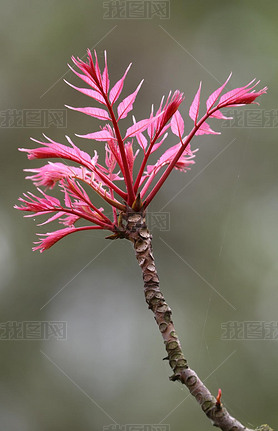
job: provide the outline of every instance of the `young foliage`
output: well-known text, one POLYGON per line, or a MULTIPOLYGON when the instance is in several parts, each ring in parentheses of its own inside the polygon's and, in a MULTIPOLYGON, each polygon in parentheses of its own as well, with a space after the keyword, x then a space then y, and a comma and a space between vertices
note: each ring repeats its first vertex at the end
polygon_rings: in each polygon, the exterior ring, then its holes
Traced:
POLYGON ((83 138, 104 143, 106 155, 105 164, 101 164, 96 150, 89 154, 80 149, 66 136, 69 145, 60 144, 45 136, 43 141, 35 140, 40 146, 32 149, 19 148, 26 153, 29 159, 61 159, 61 162, 50 162, 39 168, 25 170, 34 173, 25 178, 32 180, 42 197, 29 193, 19 199, 20 203, 15 208, 24 211, 31 212, 33 216, 47 214, 51 216, 45 223, 55 220, 67 227, 44 234, 39 234, 40 238, 33 249, 43 251, 49 248, 60 239, 71 233, 88 229, 103 229, 111 231, 117 237, 119 224, 117 210, 124 211, 127 206, 138 209, 146 209, 174 168, 186 172, 194 164, 195 152, 191 150, 190 143, 194 135, 215 134, 219 133, 212 130, 206 121, 210 118, 226 119, 219 109, 254 103, 258 97, 266 92, 266 87, 256 92, 254 88, 258 85, 259 81, 254 84, 254 80, 247 85, 222 94, 231 74, 224 84, 210 95, 206 102, 206 110, 203 116, 199 119, 201 89, 201 83, 189 109, 189 116, 195 124, 186 136, 184 136, 184 122, 178 109, 184 100, 183 94, 178 90, 169 94, 164 104, 164 96, 156 113, 153 106, 149 117, 136 121, 135 117, 123 135, 120 133, 119 122, 128 116, 132 110, 143 81, 139 84, 134 92, 119 101, 127 74, 131 66, 129 65, 123 75, 110 90, 110 83, 106 53, 104 53, 104 67, 101 73, 96 52, 92 53, 88 50, 87 63, 72 56, 72 60, 78 71, 69 66, 77 76, 87 84, 88 88, 81 88, 65 81, 68 85, 102 105, 102 109, 94 106, 78 107, 65 106, 71 109, 93 117, 105 122, 101 129, 85 135, 75 135, 83 138), (97 208, 93 203, 93 196, 87 194, 81 184, 85 184, 112 208, 113 218, 104 215, 103 208, 97 208), (62 202, 48 195, 38 188, 42 186, 51 189, 58 185, 63 196, 62 202), (165 142, 170 132, 177 140, 174 145, 167 147, 165 142), (150 156, 159 149, 163 149, 163 154, 151 163, 150 156), (134 160, 141 157, 138 171, 134 173, 134 160), (75 226, 82 219, 90 224, 83 226, 75 226), (78 164, 69 166, 66 161, 78 164))

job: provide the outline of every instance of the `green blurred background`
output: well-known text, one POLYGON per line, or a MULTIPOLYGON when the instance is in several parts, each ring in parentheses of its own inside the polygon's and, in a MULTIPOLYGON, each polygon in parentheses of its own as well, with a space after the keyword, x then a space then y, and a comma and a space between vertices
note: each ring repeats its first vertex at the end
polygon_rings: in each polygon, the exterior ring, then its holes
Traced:
MULTIPOLYGON (((140 19, 106 19, 107 5, 101 1, 43 0, 1 0, 1 98, 1 173, 2 179, 0 209, 1 229, 0 265, 1 273, 1 328, 7 322, 40 321, 67 321, 67 340, 60 341, 53 337, 46 341, 0 340, 0 431, 73 431, 102 430, 112 424, 169 424, 171 431, 186 430, 197 431, 210 429, 211 425, 195 401, 181 385, 169 382, 170 368, 162 359, 165 355, 163 343, 152 316, 144 301, 141 276, 130 244, 123 241, 107 242, 102 231, 69 236, 44 254, 30 250, 37 231, 55 230, 54 226, 39 227, 12 207, 25 190, 35 191, 22 170, 40 165, 17 151, 18 147, 31 147, 29 136, 40 139, 43 132, 58 141, 65 142, 64 135, 84 134, 97 129, 99 123, 79 113, 67 112, 67 127, 25 127, 3 124, 4 112, 16 109, 63 109, 64 105, 87 106, 92 102, 66 85, 61 78, 80 84, 66 66, 72 55, 83 57, 87 48, 96 48, 102 64, 103 50, 107 49, 111 82, 115 83, 132 60, 133 65, 126 81, 124 95, 130 94, 141 79, 145 81, 135 105, 136 119, 145 118, 152 103, 158 103, 162 95, 177 88, 185 93, 186 100, 181 111, 189 128, 188 109, 201 79, 203 83, 202 102, 233 71, 230 89, 245 84, 256 76, 270 91, 260 99, 260 110, 277 113, 278 41, 278 4, 275 0, 194 1, 170 1, 170 19, 162 19, 157 15, 140 19)), ((151 206, 150 212, 167 211, 170 217, 170 230, 153 229, 154 249, 163 291, 173 310, 175 323, 188 361, 216 396, 219 386, 223 393, 223 402, 234 416, 251 428, 266 422, 278 428, 277 404, 278 384, 277 370, 278 342, 258 336, 253 340, 223 340, 222 323, 230 321, 276 322, 278 294, 278 159, 276 119, 273 124, 265 122, 259 127, 223 127, 215 120, 210 124, 223 135, 194 138, 193 148, 199 148, 195 166, 186 174, 174 172, 151 206)), ((92 144, 76 138, 76 142, 92 153, 92 144)))

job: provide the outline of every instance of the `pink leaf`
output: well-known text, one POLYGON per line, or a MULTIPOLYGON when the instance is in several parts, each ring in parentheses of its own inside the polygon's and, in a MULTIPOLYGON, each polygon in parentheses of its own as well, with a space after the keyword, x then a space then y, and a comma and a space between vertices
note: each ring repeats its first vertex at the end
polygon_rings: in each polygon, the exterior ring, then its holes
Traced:
POLYGON ((109 90, 110 83, 108 73, 107 60, 107 56, 106 51, 104 51, 105 65, 102 77, 102 81, 103 89, 106 95, 108 95, 107 94, 109 90))
MULTIPOLYGON (((25 172, 31 172, 36 174, 29 176, 25 178, 32 180, 35 186, 43 186, 52 189, 58 181, 66 177, 71 176, 75 177, 76 176, 82 177, 83 172, 82 169, 78 168, 74 166, 69 166, 63 163, 56 163, 48 162, 48 164, 35 169, 24 169, 25 172)), ((83 168, 85 173, 87 171, 83 168)))
POLYGON ((196 135, 213 134, 221 134, 220 132, 216 132, 212 130, 208 124, 204 122, 198 130, 197 129, 196 135))
POLYGON ((99 141, 106 141, 111 139, 115 139, 110 133, 108 130, 100 130, 102 131, 90 133, 85 135, 80 135, 76 134, 76 136, 83 138, 92 139, 99 141))
POLYGON ((133 104, 136 98, 138 92, 143 82, 143 80, 142 80, 134 92, 130 95, 125 98, 119 105, 117 110, 118 112, 118 120, 126 117, 129 111, 130 112, 133 108, 133 104))
POLYGON ((74 227, 69 227, 58 230, 53 232, 49 232, 45 234, 37 234, 39 237, 39 241, 34 243, 35 245, 38 244, 37 246, 33 247, 33 251, 39 250, 41 253, 46 250, 50 248, 52 246, 58 241, 68 235, 75 232, 86 230, 103 229, 102 227, 98 226, 84 226, 76 228, 74 227))
POLYGON ((93 79, 76 71, 69 65, 68 65, 69 67, 75 75, 82 79, 85 82, 93 88, 98 92, 99 92, 99 90, 97 86, 93 81, 93 79))
POLYGON ((248 87, 256 80, 254 79, 251 81, 246 85, 245 86, 234 89, 226 93, 220 98, 219 104, 223 105, 226 103, 224 102, 234 101, 234 103, 241 103, 236 99, 238 99, 240 95, 248 93, 248 92, 256 86, 259 82, 258 82, 250 88, 248 90, 247 87, 248 87))
POLYGON ((134 154, 133 151, 132 142, 127 142, 125 146, 125 152, 127 160, 129 171, 131 176, 132 176, 134 161, 137 155, 139 150, 134 154))
POLYGON ((148 142, 146 138, 143 134, 144 133, 138 133, 137 132, 136 137, 138 143, 144 151, 145 152, 148 142))
MULTIPOLYGON (((154 135, 155 127, 155 123, 151 123, 151 125, 147 128, 147 132, 150 139, 152 139, 154 135)), ((150 113, 150 118, 153 118, 153 107, 152 105, 151 115, 150 113)))
MULTIPOLYGON (((181 148, 181 144, 180 143, 173 146, 166 150, 158 160, 155 165, 147 165, 147 175, 156 175, 161 168, 166 165, 169 165, 176 156, 181 148)), ((186 170, 190 169, 190 166, 195 163, 192 159, 196 156, 193 154, 197 151, 192 152, 189 145, 183 152, 178 160, 175 165, 175 168, 185 172, 186 170)), ((142 196, 146 192, 147 186, 145 185, 142 191, 142 196)))
POLYGON ((74 227, 74 225, 81 217, 74 214, 68 214, 63 217, 65 218, 60 218, 60 219, 59 223, 64 225, 68 227, 74 227))
POLYGON ((182 136, 184 132, 184 122, 178 110, 177 110, 173 116, 171 120, 171 127, 172 133, 173 133, 178 136, 182 136))
POLYGON ((190 118, 194 121, 195 125, 197 122, 199 112, 200 100, 201 82, 200 83, 199 88, 194 98, 189 110, 189 114, 190 118))
POLYGON ((63 212, 58 212, 49 218, 45 221, 37 225, 40 226, 41 226, 49 223, 59 218, 65 214, 65 212, 61 211, 63 212))
POLYGON ((69 109, 84 113, 93 117, 97 118, 101 120, 111 120, 107 111, 103 109, 91 107, 77 108, 72 107, 67 105, 64 105, 69 109))
POLYGON ((50 212, 57 211, 57 209, 61 209, 60 201, 58 199, 45 194, 42 190, 38 188, 38 190, 44 197, 35 196, 33 193, 28 192, 28 194, 23 194, 24 198, 19 198, 19 201, 23 203, 23 206, 16 208, 24 211, 29 211, 36 212, 36 216, 42 214, 46 212, 48 213, 50 212))
POLYGON ((170 94, 169 95, 166 102, 165 106, 163 110, 163 117, 162 115, 161 120, 159 123, 159 128, 162 129, 175 113, 184 99, 183 93, 179 92, 181 91, 176 90, 171 98, 170 102, 169 100, 170 94))
POLYGON ((91 68, 93 69, 93 67, 95 68, 95 72, 97 77, 100 84, 101 86, 102 84, 102 79, 100 70, 97 55, 96 50, 94 50, 95 60, 95 64, 93 63, 92 54, 91 56, 91 52, 88 48, 87 52, 90 59, 91 68))
MULTIPOLYGON (((171 98, 171 90, 165 103, 164 108, 163 106, 164 96, 162 99, 158 110, 156 114, 157 121, 153 123, 151 128, 149 128, 148 133, 151 139, 153 139, 155 135, 157 138, 163 135, 168 128, 170 127, 171 123, 167 124, 171 119, 184 99, 183 95, 180 91, 176 90, 171 98), (158 116, 159 113, 162 116, 158 116)), ((153 107, 152 110, 153 113, 153 107)))
MULTIPOLYGON (((124 140, 128 138, 129 137, 135 136, 139 133, 142 132, 147 129, 150 124, 156 120, 158 116, 151 118, 142 120, 136 123, 132 126, 128 128, 124 140)), ((162 112, 161 114, 158 115, 162 115, 162 112)))
POLYGON ((234 118, 232 117, 228 117, 222 114, 223 113, 219 110, 215 111, 212 115, 211 113, 210 118, 214 118, 226 120, 230 120, 234 118))
POLYGON ((68 235, 78 230, 77 228, 73 227, 69 227, 63 229, 52 232, 51 232, 44 234, 38 234, 39 236, 39 241, 34 243, 34 244, 38 244, 37 246, 33 247, 33 251, 40 250, 38 251, 42 252, 48 249, 52 246, 58 241, 68 235))
POLYGON ((171 124, 172 123, 169 123, 165 125, 162 129, 157 138, 159 138, 163 135, 164 135, 166 131, 170 128, 171 124))
POLYGON ((76 146, 67 135, 66 137, 71 146, 71 147, 58 143, 52 140, 45 135, 42 135, 50 142, 42 142, 31 138, 33 141, 38 143, 43 146, 38 148, 32 149, 27 149, 21 148, 18 150, 23 151, 28 153, 28 159, 33 160, 31 159, 54 158, 59 158, 71 160, 78 163, 91 170, 94 170, 94 166, 97 161, 87 153, 81 150, 76 146))
POLYGON ((102 75, 101 73, 96 52, 94 50, 95 60, 94 62, 91 51, 88 48, 87 53, 87 58, 88 62, 85 62, 78 58, 77 59, 73 57, 72 58, 73 63, 85 74, 83 75, 76 72, 72 69, 74 73, 82 79, 102 95, 106 95, 109 89, 109 81, 107 63, 106 52, 104 53, 105 61, 105 65, 104 70, 102 75))
POLYGON ((256 92, 252 89, 259 84, 259 81, 249 88, 246 87, 250 86, 254 81, 254 80, 248 84, 244 87, 238 88, 227 93, 222 96, 219 102, 219 108, 231 106, 239 106, 247 104, 258 103, 254 101, 258 97, 266 93, 268 88, 266 86, 260 90, 256 92))
POLYGON ((129 70, 131 66, 131 62, 130 64, 127 68, 123 76, 114 86, 111 90, 109 95, 109 99, 112 105, 114 104, 120 95, 122 91, 124 83, 124 81, 129 70))
POLYGON ((222 91, 230 79, 232 75, 232 71, 229 76, 223 85, 221 86, 210 95, 206 102, 207 112, 211 109, 220 95, 222 91))
POLYGON ((160 141, 153 145, 151 152, 152 153, 158 149, 167 137, 168 135, 168 133, 165 133, 161 141, 160 141))
POLYGON ((64 80, 68 85, 80 92, 90 97, 91 97, 100 103, 105 104, 106 104, 105 100, 101 94, 94 90, 89 89, 85 88, 80 88, 75 86, 68 82, 69 81, 64 80))

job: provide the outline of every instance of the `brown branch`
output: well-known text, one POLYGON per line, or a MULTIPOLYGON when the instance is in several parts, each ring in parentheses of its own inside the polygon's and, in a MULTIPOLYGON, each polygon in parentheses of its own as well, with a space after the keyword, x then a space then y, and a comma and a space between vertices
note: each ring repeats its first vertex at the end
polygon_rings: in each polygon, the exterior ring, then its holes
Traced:
MULTIPOLYGON (((136 256, 138 263, 141 268, 144 282, 144 292, 146 301, 149 307, 153 312, 164 342, 167 353, 167 359, 173 371, 173 375, 169 379, 173 381, 179 381, 186 386, 199 404, 206 415, 211 421, 213 425, 224 431, 252 431, 230 415, 227 410, 220 402, 220 394, 216 399, 210 392, 194 371, 189 367, 182 351, 181 344, 175 330, 172 318, 172 312, 161 291, 159 285, 159 280, 152 252, 152 237, 146 225, 144 211, 137 212, 128 207, 126 212, 121 214, 121 225, 117 237, 125 238, 133 242, 136 256)), ((263 425, 255 429, 257 431, 274 431, 267 425, 263 425)))

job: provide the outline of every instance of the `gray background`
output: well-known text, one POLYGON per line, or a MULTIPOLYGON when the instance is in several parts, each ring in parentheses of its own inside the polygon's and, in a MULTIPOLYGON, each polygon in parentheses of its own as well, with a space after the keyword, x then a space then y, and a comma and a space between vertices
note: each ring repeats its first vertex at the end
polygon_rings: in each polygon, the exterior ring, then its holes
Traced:
MULTIPOLYGON (((74 112, 68 112, 66 128, 1 127, 1 198, 0 205, 1 235, 0 258, 1 282, 0 299, 1 323, 28 321, 67 321, 67 340, 29 341, 1 340, 0 371, 0 429, 4 431, 101 430, 110 424, 169 424, 171 431, 185 429, 193 431, 210 429, 210 424, 186 389, 167 380, 171 370, 163 360, 164 347, 151 313, 144 302, 140 273, 130 244, 123 241, 107 242, 103 232, 85 232, 68 237, 43 254, 30 250, 37 231, 55 230, 54 226, 39 227, 12 207, 25 190, 35 191, 22 170, 41 165, 17 151, 18 147, 31 147, 29 136, 40 139, 43 132, 65 144, 65 135, 83 134, 98 129, 98 121, 74 112)), ((219 386, 223 392, 223 401, 233 414, 246 425, 255 426, 266 422, 277 428, 277 365, 278 353, 277 340, 222 340, 221 324, 228 321, 259 321, 262 328, 265 322, 277 321, 278 231, 278 173, 277 126, 264 123, 262 127, 223 128, 216 120, 209 122, 222 136, 195 137, 192 146, 199 149, 195 165, 189 173, 174 172, 150 207, 150 211, 167 211, 171 218, 169 231, 153 229, 154 249, 163 291, 174 312, 174 319, 187 359, 216 396, 219 386)), ((210 93, 233 71, 230 89, 245 84, 255 77, 270 88, 268 94, 260 98, 260 110, 277 110, 277 76, 278 4, 274 1, 171 1, 171 19, 104 19, 105 9, 102 1, 42 0, 1 0, 1 52, 0 93, 1 115, 9 109, 63 109, 64 105, 89 106, 91 101, 67 86, 61 78, 80 84, 66 66, 72 55, 83 57, 86 49, 96 47, 102 64, 104 48, 108 53, 110 79, 114 84, 129 63, 133 62, 123 94, 128 95, 142 78, 146 78, 135 105, 136 119, 145 118, 152 102, 158 104, 162 95, 177 88, 185 93, 186 99, 182 109, 187 128, 192 124, 188 117, 188 109, 201 79, 203 83, 202 106, 210 93)), ((93 151, 92 143, 76 138, 76 142, 88 151, 93 151)))

